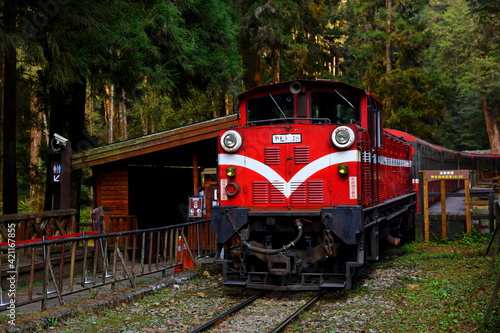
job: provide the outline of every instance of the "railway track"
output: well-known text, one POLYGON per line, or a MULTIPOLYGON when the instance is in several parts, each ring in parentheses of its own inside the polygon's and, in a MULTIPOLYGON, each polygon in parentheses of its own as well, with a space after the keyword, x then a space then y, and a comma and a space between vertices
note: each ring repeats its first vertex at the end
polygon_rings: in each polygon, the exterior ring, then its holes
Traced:
MULTIPOLYGON (((208 321, 204 324, 193 330, 189 333, 194 333, 201 332, 205 331, 217 324, 227 319, 231 315, 248 306, 258 299, 263 297, 269 292, 263 291, 247 299, 228 310, 216 317, 208 321)), ((303 312, 318 301, 326 292, 326 290, 320 292, 313 297, 306 303, 301 307, 295 311, 289 316, 275 327, 272 331, 267 332, 276 333, 281 332, 297 317, 303 312)))

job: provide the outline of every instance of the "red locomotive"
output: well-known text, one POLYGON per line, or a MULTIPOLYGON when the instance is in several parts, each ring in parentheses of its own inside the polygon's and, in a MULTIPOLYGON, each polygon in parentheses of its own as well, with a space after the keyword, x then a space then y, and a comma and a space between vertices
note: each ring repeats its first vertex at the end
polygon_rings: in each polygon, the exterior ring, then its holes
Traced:
POLYGON ((413 213, 416 202, 416 195, 412 187, 412 145, 382 129, 382 104, 374 96, 359 88, 342 82, 322 80, 298 80, 253 88, 239 96, 240 126, 220 133, 218 163, 219 187, 219 206, 212 209, 212 228, 216 233, 219 246, 218 263, 222 265, 224 284, 245 286, 251 288, 285 290, 316 290, 324 288, 350 288, 356 268, 363 266, 366 260, 377 260, 379 255, 379 239, 386 239, 392 243, 398 243, 402 234, 413 228, 413 213))

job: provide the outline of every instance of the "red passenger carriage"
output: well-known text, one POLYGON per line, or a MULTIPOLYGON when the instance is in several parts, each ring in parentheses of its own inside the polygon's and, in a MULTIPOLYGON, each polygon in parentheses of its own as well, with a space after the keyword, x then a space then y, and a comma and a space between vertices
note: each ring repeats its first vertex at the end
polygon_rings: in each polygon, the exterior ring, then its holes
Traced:
MULTIPOLYGON (((419 172, 429 170, 472 170, 474 175, 473 180, 473 184, 480 182, 485 178, 494 178, 500 174, 500 155, 488 153, 481 153, 461 152, 455 151, 429 143, 413 135, 398 130, 388 129, 386 131, 396 136, 405 140, 412 145, 414 152, 412 161, 414 190, 418 193, 417 198, 418 202, 415 217, 417 225, 421 225, 423 219, 421 210, 422 204, 422 191, 419 181, 420 177, 419 172)), ((451 193, 464 188, 464 180, 446 181, 446 192, 451 193)), ((428 184, 428 189, 429 193, 440 193, 440 181, 435 181, 428 184)), ((428 202, 430 206, 439 200, 439 197, 429 197, 428 202)), ((416 234, 420 234, 419 229, 416 234)))

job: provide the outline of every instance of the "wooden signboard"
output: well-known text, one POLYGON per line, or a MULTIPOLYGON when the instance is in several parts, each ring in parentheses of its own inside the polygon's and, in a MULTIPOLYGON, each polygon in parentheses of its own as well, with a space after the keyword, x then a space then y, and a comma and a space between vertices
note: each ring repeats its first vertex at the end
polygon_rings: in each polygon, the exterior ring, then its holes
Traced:
POLYGON ((427 171, 420 171, 422 172, 424 176, 424 180, 461 180, 470 179, 470 171, 468 170, 429 170, 427 171))
POLYGON ((468 233, 472 230, 471 211, 470 207, 471 203, 470 198, 470 170, 428 170, 426 171, 421 171, 423 182, 423 205, 424 227, 424 241, 429 243, 430 239, 429 205, 429 192, 428 181, 440 181, 441 218, 441 235, 442 239, 447 239, 446 188, 445 182, 452 180, 464 180, 465 198, 465 202, 466 232, 468 233))

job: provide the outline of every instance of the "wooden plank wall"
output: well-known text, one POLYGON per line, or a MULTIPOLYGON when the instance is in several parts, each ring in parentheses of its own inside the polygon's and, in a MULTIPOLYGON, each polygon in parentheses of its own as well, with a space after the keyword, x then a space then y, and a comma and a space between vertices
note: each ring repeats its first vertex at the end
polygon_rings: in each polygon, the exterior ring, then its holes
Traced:
POLYGON ((104 230, 106 232, 111 232, 112 230, 110 215, 128 215, 129 211, 129 199, 128 176, 128 168, 124 167, 125 168, 99 172, 95 179, 96 179, 96 207, 108 207, 108 210, 105 211, 104 218, 105 225, 104 230))

